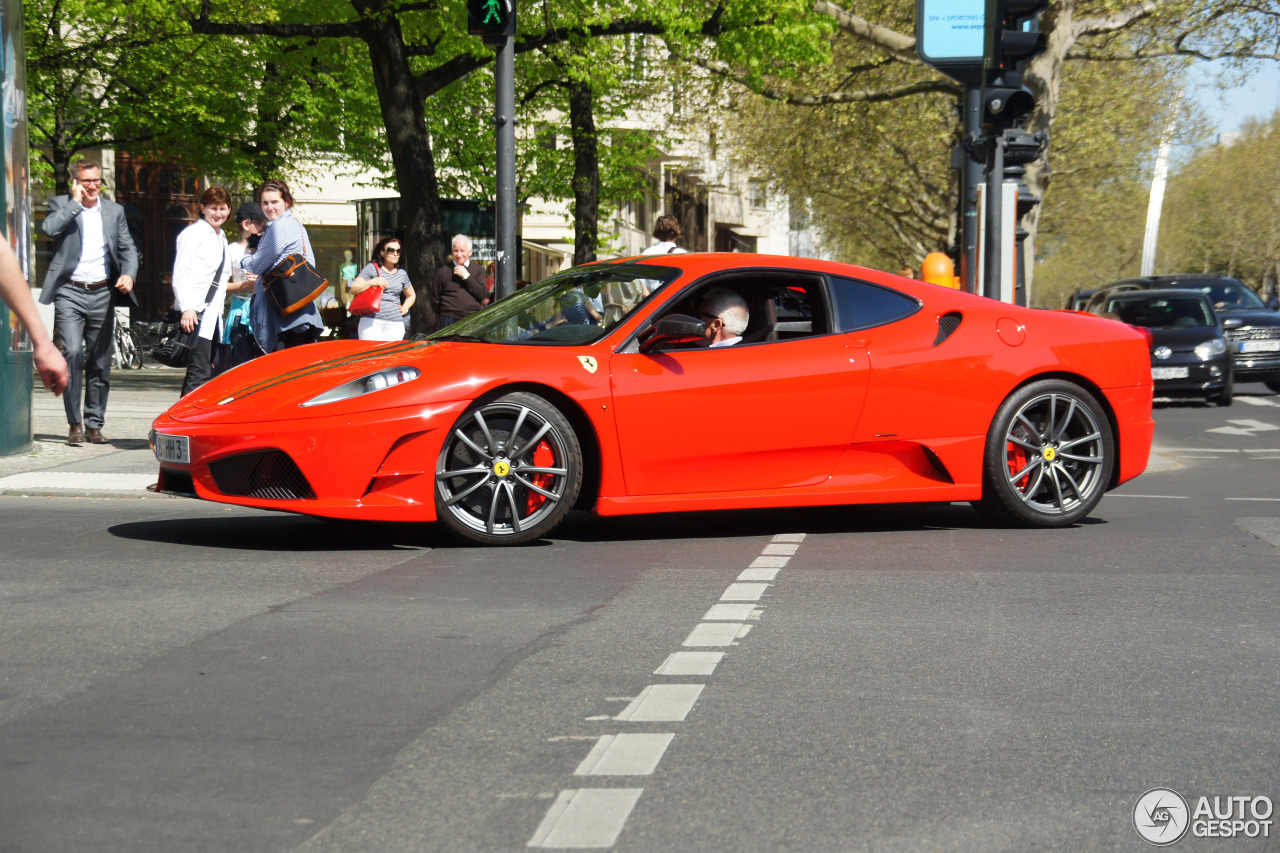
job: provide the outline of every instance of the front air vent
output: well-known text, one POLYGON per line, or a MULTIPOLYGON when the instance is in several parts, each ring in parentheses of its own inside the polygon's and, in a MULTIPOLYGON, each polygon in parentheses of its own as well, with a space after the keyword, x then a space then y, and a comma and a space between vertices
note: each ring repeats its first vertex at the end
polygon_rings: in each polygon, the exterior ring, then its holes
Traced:
POLYGON ((209 464, 210 471, 220 492, 226 495, 271 500, 313 500, 316 496, 303 474, 288 455, 278 450, 268 450, 242 454, 217 460, 209 464))
POLYGON ((932 346, 936 347, 941 344, 954 333, 961 323, 963 315, 959 312, 948 312, 940 317, 938 323, 938 331, 932 346))

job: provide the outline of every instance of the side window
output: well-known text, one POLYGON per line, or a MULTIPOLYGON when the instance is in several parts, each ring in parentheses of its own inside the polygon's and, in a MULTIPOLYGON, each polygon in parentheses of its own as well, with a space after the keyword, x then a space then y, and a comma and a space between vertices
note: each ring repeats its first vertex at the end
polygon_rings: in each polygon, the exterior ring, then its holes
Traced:
POLYGON ((861 281, 838 276, 829 276, 832 297, 841 331, 850 331, 869 328, 894 322, 912 315, 920 309, 920 303, 915 299, 887 288, 861 281))

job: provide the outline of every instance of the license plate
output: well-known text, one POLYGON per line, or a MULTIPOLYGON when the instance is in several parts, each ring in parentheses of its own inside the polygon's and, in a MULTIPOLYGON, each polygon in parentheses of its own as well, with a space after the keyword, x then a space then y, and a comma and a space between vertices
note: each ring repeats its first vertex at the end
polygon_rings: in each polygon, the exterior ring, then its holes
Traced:
POLYGON ((1280 351, 1280 340, 1262 340, 1260 341, 1245 341, 1241 343, 1241 353, 1267 352, 1273 352, 1280 351))
POLYGON ((188 436, 157 434, 156 439, 155 452, 157 459, 161 462, 170 462, 184 464, 190 464, 189 440, 188 436))
POLYGON ((1188 378, 1189 374, 1189 368, 1185 366, 1179 366, 1177 367, 1152 367, 1152 374, 1153 380, 1188 378))

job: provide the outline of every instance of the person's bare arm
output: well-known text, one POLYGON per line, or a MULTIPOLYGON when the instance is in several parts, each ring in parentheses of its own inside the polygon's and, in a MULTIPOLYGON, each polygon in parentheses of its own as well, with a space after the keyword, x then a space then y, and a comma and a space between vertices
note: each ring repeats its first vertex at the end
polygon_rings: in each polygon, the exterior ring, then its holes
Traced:
POLYGON ((18 261, 7 242, 0 242, 0 297, 12 309, 29 332, 33 342, 35 365, 45 387, 58 396, 63 392, 68 382, 68 367, 62 354, 53 343, 40 317, 28 283, 22 274, 18 261))

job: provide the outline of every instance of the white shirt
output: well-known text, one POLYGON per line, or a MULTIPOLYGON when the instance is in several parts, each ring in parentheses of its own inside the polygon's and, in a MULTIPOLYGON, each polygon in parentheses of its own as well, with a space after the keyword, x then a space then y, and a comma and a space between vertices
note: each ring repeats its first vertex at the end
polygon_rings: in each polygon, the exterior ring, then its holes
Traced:
POLYGON ((711 344, 710 348, 733 346, 742 341, 742 336, 736 336, 711 344))
POLYGON ((641 254, 646 255, 665 254, 674 253, 672 254, 686 253, 687 250, 677 247, 675 243, 671 241, 664 241, 656 244, 645 249, 641 254))
POLYGON ((80 214, 82 237, 80 259, 69 280, 86 283, 98 282, 107 279, 107 253, 104 235, 102 212, 103 205, 99 202, 92 207, 83 207, 80 214))
POLYGON ((203 311, 199 328, 199 337, 212 340, 221 315, 226 283, 231 271, 229 263, 223 263, 228 248, 225 234, 202 218, 185 228, 178 236, 172 282, 175 298, 174 307, 179 311, 203 311), (208 305, 211 310, 206 310, 205 300, 220 263, 222 268, 217 290, 208 305))

